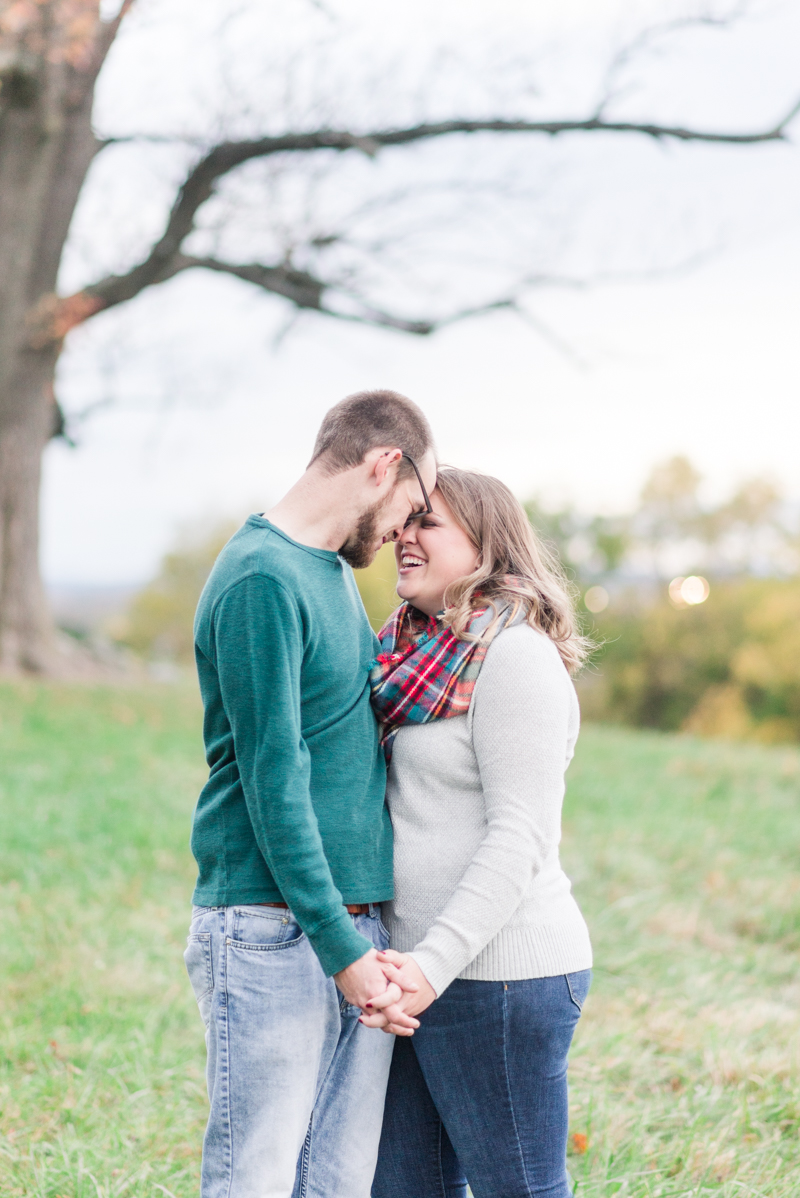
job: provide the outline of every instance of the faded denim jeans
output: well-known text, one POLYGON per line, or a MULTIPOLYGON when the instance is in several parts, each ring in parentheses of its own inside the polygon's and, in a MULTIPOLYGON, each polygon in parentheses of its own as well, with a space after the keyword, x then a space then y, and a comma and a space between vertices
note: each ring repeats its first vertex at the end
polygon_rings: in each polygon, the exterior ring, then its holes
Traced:
MULTIPOLYGON (((201 1198, 369 1198, 379 1144, 384 1103, 394 1037, 359 1023, 360 1010, 347 1004, 332 979, 326 978, 311 946, 292 915, 285 909, 254 905, 194 909, 185 961, 206 1031, 210 1115, 203 1146, 201 1198)), ((389 944, 377 905, 368 914, 352 916, 357 929, 380 950, 389 944)))

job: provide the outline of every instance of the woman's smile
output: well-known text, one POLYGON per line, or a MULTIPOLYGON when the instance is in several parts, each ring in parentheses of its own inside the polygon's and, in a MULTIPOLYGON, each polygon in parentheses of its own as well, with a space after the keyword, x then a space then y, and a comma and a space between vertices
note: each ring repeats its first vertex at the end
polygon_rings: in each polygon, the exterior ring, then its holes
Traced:
POLYGON ((400 575, 408 574, 411 570, 427 564, 427 559, 417 553, 404 548, 401 552, 399 568, 400 575))

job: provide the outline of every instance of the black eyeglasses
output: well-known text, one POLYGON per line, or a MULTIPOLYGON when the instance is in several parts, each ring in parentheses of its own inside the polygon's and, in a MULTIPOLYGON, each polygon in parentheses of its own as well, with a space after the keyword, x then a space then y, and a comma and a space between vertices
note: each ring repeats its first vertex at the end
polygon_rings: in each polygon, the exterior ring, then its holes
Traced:
POLYGON ((414 459, 408 454, 403 452, 402 457, 410 462, 416 476, 421 489, 425 506, 424 511, 413 513, 405 520, 404 528, 409 526, 411 522, 422 517, 433 513, 433 509, 427 492, 423 482, 417 465, 414 459))

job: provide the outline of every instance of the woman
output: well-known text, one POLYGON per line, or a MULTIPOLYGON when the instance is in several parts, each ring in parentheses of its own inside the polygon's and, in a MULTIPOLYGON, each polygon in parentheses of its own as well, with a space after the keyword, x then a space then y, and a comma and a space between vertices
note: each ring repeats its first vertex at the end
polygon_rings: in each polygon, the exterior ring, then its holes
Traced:
POLYGON ((577 698, 569 676, 587 653, 563 579, 538 543, 521 506, 501 481, 475 473, 444 467, 432 499, 433 512, 410 522, 397 542, 398 594, 404 601, 380 633, 382 650, 372 670, 373 700, 389 762, 388 798, 395 834, 395 900, 383 909, 393 948, 382 957, 419 988, 382 1012, 379 998, 363 1022, 397 1032, 373 1198, 465 1198, 467 1179, 476 1198, 568 1197, 566 1056, 591 981, 591 949, 587 929, 558 858, 565 768, 572 756, 580 722, 577 698))

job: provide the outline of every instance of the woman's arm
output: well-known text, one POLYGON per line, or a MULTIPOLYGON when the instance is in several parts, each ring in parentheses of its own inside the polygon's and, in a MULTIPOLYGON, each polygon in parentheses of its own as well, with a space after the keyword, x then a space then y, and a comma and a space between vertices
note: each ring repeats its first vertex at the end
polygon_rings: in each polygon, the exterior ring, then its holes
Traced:
POLYGON ((503 630, 488 651, 474 692, 471 732, 485 801, 487 827, 485 836, 447 904, 412 955, 438 996, 508 922, 531 882, 559 840, 568 737, 575 701, 572 685, 553 643, 524 624, 503 630))

